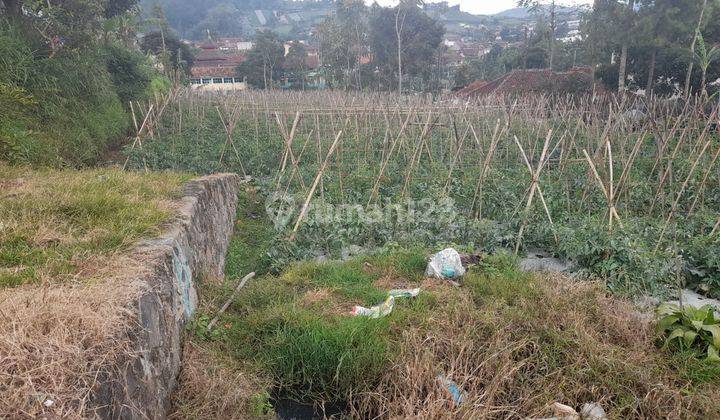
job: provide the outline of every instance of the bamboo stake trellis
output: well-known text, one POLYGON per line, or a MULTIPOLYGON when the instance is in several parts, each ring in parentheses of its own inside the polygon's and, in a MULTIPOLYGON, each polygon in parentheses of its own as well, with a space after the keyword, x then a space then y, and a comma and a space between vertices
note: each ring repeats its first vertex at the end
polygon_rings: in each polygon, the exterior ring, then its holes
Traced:
MULTIPOLYGON (((230 95, 215 95, 181 91, 158 97, 150 104, 132 104, 134 134, 130 148, 139 158, 132 164, 142 169, 151 164, 145 160, 148 144, 179 138, 193 124, 213 125, 209 113, 219 115, 219 139, 225 142, 215 163, 256 177, 271 177, 275 190, 282 194, 307 196, 310 189, 320 197, 343 202, 358 195, 369 206, 393 190, 399 197, 416 197, 418 189, 435 182, 441 195, 450 196, 465 207, 459 210, 473 218, 505 218, 513 221, 517 234, 515 248, 519 248, 537 198, 542 218, 548 220, 557 242, 558 212, 603 216, 610 232, 630 219, 649 215, 663 221, 657 245, 662 246, 667 226, 680 213, 694 218, 719 209, 709 193, 719 186, 717 132, 712 129, 716 114, 701 110, 708 105, 695 98, 679 106, 657 99, 622 100, 601 96, 581 98, 534 95, 515 97, 492 97, 463 101, 433 101, 425 97, 402 97, 386 94, 311 92, 246 92, 230 95), (652 118, 632 123, 623 115, 639 106, 652 118), (642 203, 637 200, 638 189, 650 190, 642 203), (336 144, 333 140, 339 131, 345 134, 336 144), (597 209, 597 200, 604 200, 607 206, 597 209), (551 131, 556 142, 545 135, 551 131), (236 159, 226 159, 230 151, 236 159), (529 187, 523 178, 529 174, 529 187)), ((717 221, 704 224, 713 225, 713 234, 717 234, 717 221)))

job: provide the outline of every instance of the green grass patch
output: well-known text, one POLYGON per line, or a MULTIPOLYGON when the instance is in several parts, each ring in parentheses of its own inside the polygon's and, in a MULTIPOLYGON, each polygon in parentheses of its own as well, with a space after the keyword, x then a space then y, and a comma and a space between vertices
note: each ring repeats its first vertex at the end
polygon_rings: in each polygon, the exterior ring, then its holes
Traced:
POLYGON ((195 334, 195 339, 214 341, 220 351, 234 355, 240 363, 250 363, 257 369, 269 372, 278 388, 298 399, 314 401, 344 401, 355 392, 367 391, 376 384, 392 361, 395 350, 392 336, 400 323, 413 322, 435 302, 429 294, 413 300, 398 300, 395 309, 396 318, 374 320, 348 316, 354 304, 369 306, 381 303, 388 293, 374 283, 383 276, 392 275, 400 282, 419 281, 425 268, 425 251, 418 250, 382 253, 343 262, 302 262, 292 264, 279 275, 270 274, 267 252, 275 233, 272 226, 259 217, 262 201, 253 190, 241 192, 238 220, 226 263, 227 280, 220 286, 203 284, 205 300, 220 302, 229 295, 238 277, 250 271, 266 273, 248 283, 219 323, 224 331, 216 335, 195 334))
POLYGON ((106 267, 112 263, 112 255, 128 248, 139 239, 157 234, 164 223, 172 217, 168 202, 181 196, 181 186, 190 177, 173 173, 136 174, 113 170, 76 171, 72 170, 34 170, 0 164, 0 280, 0 287, 11 287, 29 283, 62 281, 79 275, 92 277, 96 268, 106 267))
POLYGON ((263 197, 251 188, 238 194, 238 207, 233 240, 230 243, 226 259, 226 275, 231 278, 240 278, 253 271, 259 274, 264 274, 269 271, 271 262, 268 253, 275 235, 272 225, 265 216, 263 197))
MULTIPOLYGON (((504 252, 486 256, 464 276, 461 289, 423 277, 429 252, 420 248, 387 250, 342 262, 294 262, 278 274, 256 261, 266 261, 266 245, 275 238, 272 225, 251 218, 239 222, 229 258, 258 263, 267 273, 248 283, 221 319, 218 334, 196 334, 193 340, 203 340, 220 354, 230 355, 249 372, 265 372, 273 384, 270 393, 277 391, 306 403, 348 403, 358 417, 408 418, 422 411, 430 418, 449 414, 448 402, 437 398, 437 373, 449 373, 465 390, 468 404, 451 412, 458 417, 481 418, 488 414, 481 407, 506 407, 513 413, 533 417, 545 415, 547 406, 556 401, 579 407, 589 401, 600 401, 612 417, 671 417, 688 408, 697 417, 711 417, 719 412, 713 402, 718 393, 717 380, 720 370, 688 356, 671 355, 655 347, 650 327, 632 318, 622 302, 607 296, 607 290, 596 284, 549 276, 536 276, 519 272, 516 258, 504 252), (383 301, 389 288, 420 287, 424 290, 415 299, 398 299, 390 316, 375 320, 349 316, 352 305, 372 306, 383 301), (659 391, 655 385, 659 383, 669 384, 659 391)), ((238 265, 229 264, 227 273, 234 273, 222 287, 206 288, 205 294, 217 303, 226 299, 240 274, 253 270, 249 265, 238 271, 238 265)), ((251 207, 260 201, 240 198, 251 207)))

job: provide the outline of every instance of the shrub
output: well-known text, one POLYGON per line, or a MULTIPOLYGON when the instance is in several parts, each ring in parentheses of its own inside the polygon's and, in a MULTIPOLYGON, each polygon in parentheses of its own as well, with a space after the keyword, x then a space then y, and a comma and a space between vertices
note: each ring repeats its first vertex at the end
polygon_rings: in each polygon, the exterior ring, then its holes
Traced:
MULTIPOLYGON (((129 100, 146 98, 153 75, 151 68, 145 64, 143 55, 116 45, 103 46, 91 44, 79 49, 66 48, 51 56, 42 40, 37 39, 32 30, 23 30, 12 24, 0 20, 0 159, 20 163, 80 166, 98 163, 102 155, 113 142, 125 138, 130 124, 129 114, 125 105, 129 100)), ((155 89, 164 88, 162 82, 155 89)))
POLYGON ((130 101, 144 98, 153 80, 150 68, 146 64, 146 57, 138 52, 131 51, 116 45, 109 45, 106 49, 107 68, 121 102, 125 105, 130 101))

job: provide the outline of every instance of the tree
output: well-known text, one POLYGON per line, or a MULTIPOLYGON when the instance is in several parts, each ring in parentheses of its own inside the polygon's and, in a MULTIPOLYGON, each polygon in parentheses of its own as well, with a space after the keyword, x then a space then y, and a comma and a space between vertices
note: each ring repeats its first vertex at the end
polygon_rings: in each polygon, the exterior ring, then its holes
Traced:
POLYGON ((697 43, 697 49, 694 53, 695 62, 697 62, 701 70, 701 91, 703 96, 707 96, 707 72, 710 65, 716 61, 720 60, 720 47, 714 46, 709 49, 708 48, 704 40, 702 33, 698 31, 696 35, 697 43))
POLYGON ((339 0, 336 4, 335 13, 320 24, 317 28, 317 36, 321 49, 323 70, 330 75, 330 79, 336 82, 342 80, 346 91, 353 86, 358 89, 362 89, 363 82, 360 68, 362 56, 368 52, 367 42, 368 36, 367 8, 362 0, 339 0))
POLYGON ((694 35, 695 19, 698 4, 697 0, 637 0, 638 12, 636 29, 637 45, 650 51, 650 58, 647 67, 647 73, 646 90, 649 92, 653 90, 656 77, 658 51, 684 46, 688 44, 694 35))
POLYGON ((398 93, 402 95, 403 89, 402 58, 402 36, 404 28, 407 15, 407 8, 398 6, 396 9, 395 18, 395 30, 397 46, 398 79, 398 93), (399 17, 402 15, 402 18, 399 17))
MULTIPOLYGON (((344 42, 348 49, 348 53, 346 56, 346 62, 348 78, 350 78, 350 72, 355 75, 355 82, 357 89, 362 89, 362 82, 361 73, 359 68, 361 61, 361 56, 368 52, 367 44, 368 34, 368 18, 367 8, 362 0, 339 0, 336 7, 336 15, 343 31, 344 42)), ((350 84, 346 82, 346 86, 350 84)))
POLYGON ((160 31, 154 31, 145 35, 141 41, 141 48, 145 53, 149 53, 158 57, 162 65, 167 76, 176 81, 183 75, 189 74, 191 68, 194 62, 194 57, 192 51, 189 46, 182 42, 172 34, 165 34, 160 31))
POLYGON ((404 91, 405 80, 406 76, 416 77, 426 81, 431 77, 434 60, 439 47, 441 46, 445 29, 436 21, 428 16, 412 2, 401 4, 394 8, 382 8, 378 6, 373 6, 370 22, 370 45, 375 65, 385 81, 387 88, 392 82, 396 82, 399 90, 404 91))
POLYGON ((257 33, 255 39, 253 47, 248 54, 247 60, 238 67, 237 71, 240 77, 245 77, 250 84, 256 87, 261 87, 265 89, 272 88, 274 80, 279 80, 282 75, 282 67, 285 57, 285 50, 283 44, 279 39, 275 32, 268 30, 262 30, 257 33))
MULTIPOLYGON (((691 54, 695 55, 695 48, 697 41, 697 36, 700 32, 703 21, 704 15, 708 4, 708 0, 703 0, 702 7, 700 11, 699 16, 690 49, 691 54)), ((685 97, 689 96, 690 92, 690 81, 692 76, 693 66, 692 60, 689 64, 686 78, 685 83, 685 97)))
POLYGON ((622 42, 619 68, 618 85, 618 93, 624 93, 627 73, 628 46, 633 37, 632 28, 635 22, 635 0, 628 0, 628 6, 623 21, 625 22, 626 28, 629 28, 624 37, 622 42))
POLYGON ((554 64, 557 26, 557 21, 556 4, 555 0, 551 0, 547 7, 539 0, 518 0, 518 6, 530 8, 532 13, 545 18, 545 10, 548 14, 547 19, 549 23, 547 27, 546 36, 548 44, 549 60, 549 66, 552 70, 554 64))
POLYGON ((5 6, 5 12, 12 20, 24 20, 35 33, 42 37, 51 50, 51 56, 55 56, 63 48, 79 49, 94 44, 95 40, 99 38, 102 33, 102 25, 107 4, 105 0, 67 0, 59 2, 20 0, 2 0, 5 6))
POLYGON ((108 0, 106 6, 104 16, 109 19, 120 15, 134 8, 138 5, 138 0, 108 0))
POLYGON ((350 67, 349 61, 354 58, 351 52, 350 43, 345 31, 340 22, 337 18, 333 17, 327 19, 317 27, 317 35, 320 45, 321 67, 331 85, 335 85, 339 81, 343 81, 346 88, 349 86, 345 69, 350 67))
POLYGON ((286 71, 286 75, 294 81, 299 81, 303 90, 305 89, 305 80, 308 69, 307 62, 308 54, 305 45, 299 42, 291 42, 288 53, 285 59, 284 67, 286 71))
POLYGON ((0 2, 4 5, 4 9, 6 14, 12 18, 19 18, 22 14, 22 0, 1 0, 0 2))
POLYGON ((243 15, 235 6, 223 3, 216 6, 208 10, 206 16, 194 26, 193 33, 195 38, 200 39, 208 37, 213 38, 226 36, 234 37, 242 35, 243 31, 243 26, 239 23, 242 21, 243 15))

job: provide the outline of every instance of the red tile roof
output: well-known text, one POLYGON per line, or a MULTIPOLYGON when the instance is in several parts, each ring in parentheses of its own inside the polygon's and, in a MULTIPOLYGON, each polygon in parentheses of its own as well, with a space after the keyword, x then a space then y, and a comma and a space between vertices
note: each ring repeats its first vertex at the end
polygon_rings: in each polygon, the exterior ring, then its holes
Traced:
POLYGON ((197 54, 194 65, 191 70, 191 75, 196 78, 211 77, 236 77, 236 67, 246 60, 246 56, 239 54, 229 54, 216 50, 206 50, 197 54))
POLYGON ((237 77, 236 71, 234 67, 200 67, 194 66, 191 70, 192 77, 197 78, 202 78, 237 77))
POLYGON ((478 81, 457 92, 458 97, 473 97, 494 94, 519 94, 529 92, 560 93, 572 93, 593 92, 594 82, 591 69, 583 68, 575 68, 565 72, 555 72, 548 69, 516 70, 490 82, 478 81))

